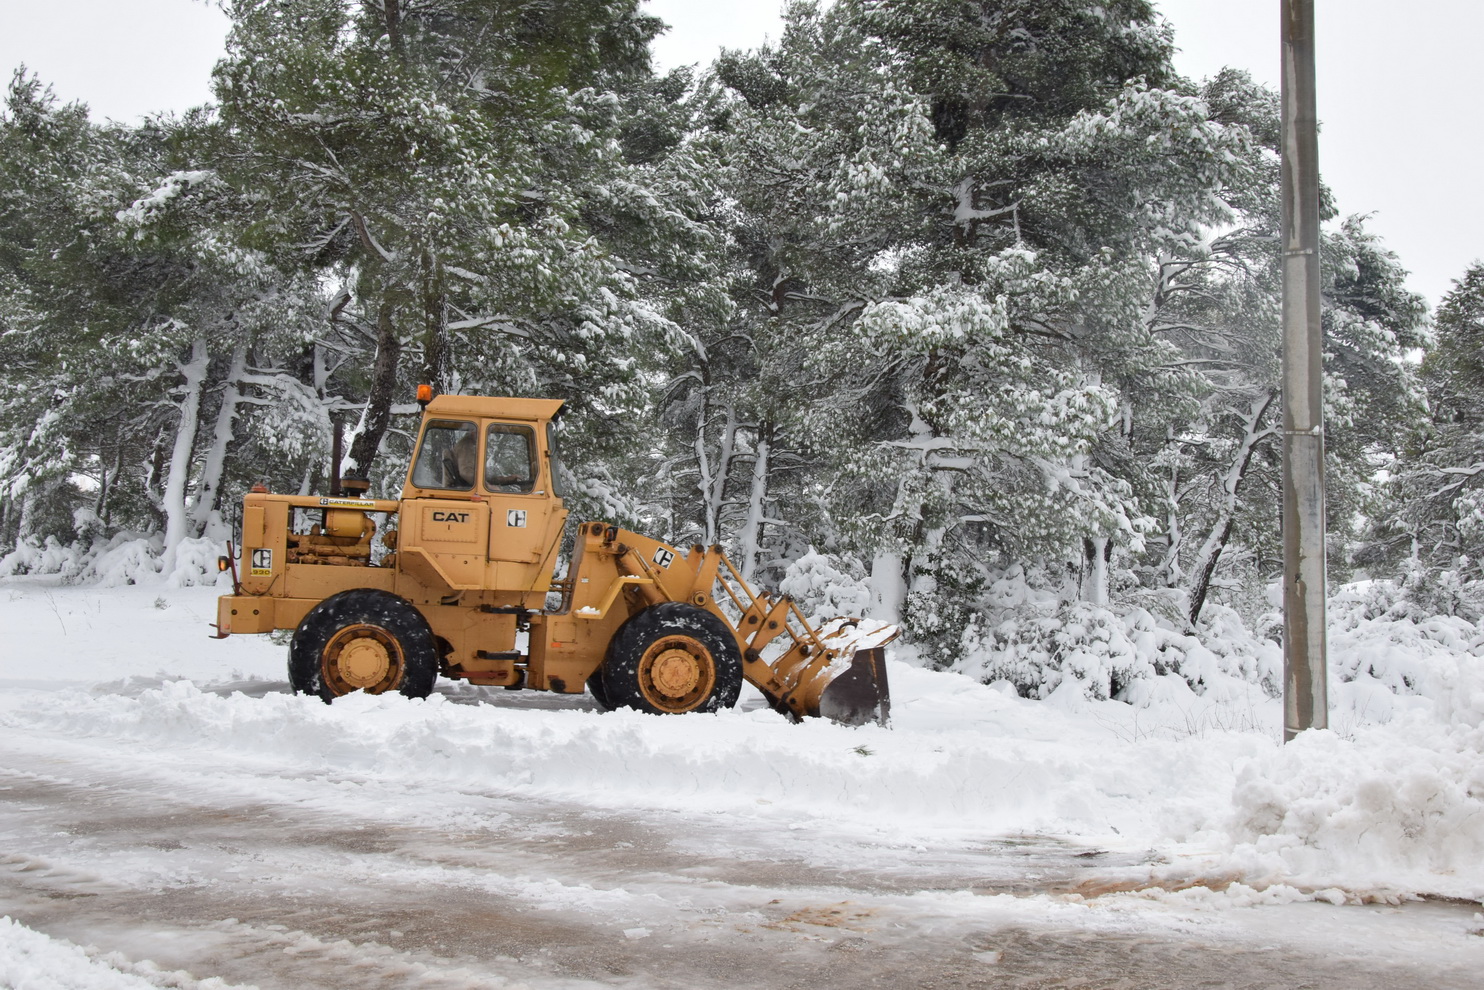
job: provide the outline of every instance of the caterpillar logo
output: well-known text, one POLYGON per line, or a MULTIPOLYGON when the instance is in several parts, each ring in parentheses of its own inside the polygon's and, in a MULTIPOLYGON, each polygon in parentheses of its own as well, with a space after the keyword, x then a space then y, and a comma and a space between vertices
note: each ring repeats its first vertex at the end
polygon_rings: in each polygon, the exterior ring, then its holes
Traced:
POLYGON ((470 513, 465 512, 443 511, 439 510, 432 513, 432 520, 435 522, 467 522, 470 513))
POLYGON ((374 501, 368 500, 321 497, 318 505, 329 507, 353 508, 374 511, 374 501))

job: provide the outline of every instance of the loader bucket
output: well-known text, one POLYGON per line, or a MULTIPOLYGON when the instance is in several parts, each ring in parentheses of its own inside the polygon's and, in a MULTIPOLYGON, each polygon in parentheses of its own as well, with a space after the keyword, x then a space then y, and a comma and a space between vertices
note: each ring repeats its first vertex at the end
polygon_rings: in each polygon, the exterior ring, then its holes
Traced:
POLYGON ((809 713, 848 725, 861 725, 873 721, 884 727, 889 723, 890 700, 884 660, 884 649, 878 646, 855 651, 847 670, 828 683, 819 696, 816 711, 809 713))
POLYGON ((811 641, 821 649, 808 650, 802 640, 776 663, 775 670, 792 687, 775 702, 775 706, 796 716, 824 717, 842 724, 855 726, 875 722, 884 727, 888 725, 890 702, 883 647, 897 636, 898 628, 892 624, 843 617, 826 623, 811 641))

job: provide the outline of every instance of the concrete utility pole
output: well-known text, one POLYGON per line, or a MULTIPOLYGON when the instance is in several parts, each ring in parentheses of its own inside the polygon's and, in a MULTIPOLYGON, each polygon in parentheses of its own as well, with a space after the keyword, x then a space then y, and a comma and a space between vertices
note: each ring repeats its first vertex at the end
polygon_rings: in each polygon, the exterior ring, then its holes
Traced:
POLYGON ((1313 0, 1282 0, 1282 195, 1284 360, 1283 365, 1283 489, 1285 704, 1285 743, 1307 728, 1327 728, 1325 521, 1325 486, 1322 402, 1322 350, 1319 238, 1319 196, 1313 0))

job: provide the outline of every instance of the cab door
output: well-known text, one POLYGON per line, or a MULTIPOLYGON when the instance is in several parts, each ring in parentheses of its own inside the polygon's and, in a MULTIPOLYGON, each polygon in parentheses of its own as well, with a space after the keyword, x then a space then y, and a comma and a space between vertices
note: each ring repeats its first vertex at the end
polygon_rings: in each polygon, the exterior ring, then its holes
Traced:
MULTIPOLYGON (((424 429, 412 475, 412 484, 430 493, 403 501, 397 550, 399 569, 413 577, 428 590, 425 596, 407 594, 414 598, 439 598, 450 592, 483 589, 486 575, 486 550, 489 538, 490 512, 475 487, 479 458, 478 429, 472 420, 429 420, 424 429)), ((411 592, 399 586, 399 594, 411 592)))
POLYGON ((488 551, 490 588, 512 591, 544 591, 549 587, 555 550, 566 514, 551 487, 549 470, 542 455, 540 439, 531 423, 492 423, 487 426, 481 480, 490 513, 488 551))

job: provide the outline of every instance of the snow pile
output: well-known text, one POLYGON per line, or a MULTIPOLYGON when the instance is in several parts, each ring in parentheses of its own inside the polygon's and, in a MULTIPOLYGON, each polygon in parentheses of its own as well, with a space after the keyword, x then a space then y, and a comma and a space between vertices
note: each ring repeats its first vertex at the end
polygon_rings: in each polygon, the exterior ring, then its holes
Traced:
POLYGON ((1213 814, 1208 822, 1225 848, 1218 869, 1261 883, 1282 881, 1308 887, 1335 885, 1354 891, 1438 894, 1476 899, 1484 893, 1484 630, 1460 617, 1419 615, 1394 584, 1364 583, 1340 589, 1332 599, 1330 614, 1330 731, 1308 733, 1241 766, 1234 782, 1229 813, 1213 814))
POLYGON ((260 698, 203 692, 189 681, 170 682, 132 696, 64 692, 53 695, 46 708, 6 712, 0 724, 50 736, 101 739, 166 756, 189 750, 223 760, 247 753, 303 774, 355 779, 362 775, 424 785, 435 781, 452 791, 501 791, 612 808, 645 807, 688 813, 787 816, 854 829, 951 835, 1042 829, 1060 834, 1157 834, 1158 813, 1177 806, 1190 816, 1228 787, 1199 768, 1201 753, 1187 742, 1149 741, 1131 766, 1126 746, 1086 745, 1082 734, 1057 719, 1070 742, 1041 738, 1027 731, 1035 713, 1023 702, 956 678, 892 663, 889 672, 897 696, 895 729, 847 728, 816 719, 796 726, 767 708, 670 719, 623 710, 613 712, 521 710, 452 704, 440 694, 417 702, 397 696, 350 695, 328 707, 315 698, 274 693, 260 698), (968 704, 953 712, 942 692, 956 687, 969 693, 968 704), (972 731, 964 723, 975 716, 1010 731, 972 731))
MULTIPOLYGON (((1363 892, 1427 893, 1468 898, 1484 897, 1484 728, 1444 723, 1412 711, 1383 726, 1370 726, 1349 740, 1332 731, 1305 733, 1295 741, 1247 764, 1239 773, 1232 796, 1232 810, 1224 825, 1231 842, 1223 866, 1261 884, 1282 881, 1303 887, 1336 886, 1363 892)), ((1475 719, 1484 713, 1484 683, 1479 686, 1475 719)))
POLYGON ((112 955, 96 961, 83 949, 64 940, 56 940, 26 927, 5 916, 0 918, 0 986, 9 990, 158 990, 161 986, 186 990, 229 990, 229 986, 216 977, 199 982, 186 973, 163 971, 149 963, 134 964, 112 955))

